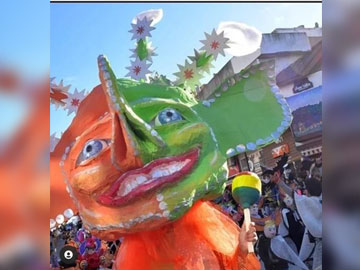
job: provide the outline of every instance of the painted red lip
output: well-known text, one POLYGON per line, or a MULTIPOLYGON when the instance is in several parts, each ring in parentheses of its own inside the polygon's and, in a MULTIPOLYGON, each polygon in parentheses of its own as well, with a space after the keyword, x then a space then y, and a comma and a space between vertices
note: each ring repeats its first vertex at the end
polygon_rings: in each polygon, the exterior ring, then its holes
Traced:
POLYGON ((199 148, 195 148, 186 153, 178 156, 157 159, 147 164, 141 168, 126 172, 119 178, 115 181, 108 191, 98 197, 97 201, 102 204, 109 206, 118 206, 126 203, 133 199, 138 197, 151 190, 157 189, 167 184, 177 182, 190 172, 196 162, 197 162, 200 152, 199 148))

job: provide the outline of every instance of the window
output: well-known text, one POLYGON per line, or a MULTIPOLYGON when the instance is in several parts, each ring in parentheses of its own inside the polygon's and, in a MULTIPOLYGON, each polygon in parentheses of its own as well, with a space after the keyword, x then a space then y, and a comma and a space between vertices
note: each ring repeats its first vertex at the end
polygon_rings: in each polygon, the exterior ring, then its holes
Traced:
POLYGON ((248 165, 246 159, 247 158, 242 158, 241 157, 240 162, 241 171, 249 171, 248 165))

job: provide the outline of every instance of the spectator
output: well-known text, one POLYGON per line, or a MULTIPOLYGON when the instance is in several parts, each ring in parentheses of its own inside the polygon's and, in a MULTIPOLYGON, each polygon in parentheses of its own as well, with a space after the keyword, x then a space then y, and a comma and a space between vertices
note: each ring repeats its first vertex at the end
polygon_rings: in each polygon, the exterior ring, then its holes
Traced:
POLYGON ((279 228, 279 234, 283 236, 290 246, 295 248, 294 251, 298 254, 300 250, 304 234, 305 227, 299 215, 295 209, 293 198, 286 194, 283 202, 283 206, 281 211, 282 219, 279 228))
POLYGON ((263 263, 265 270, 276 270, 299 269, 307 269, 296 253, 294 252, 281 235, 277 235, 275 222, 272 220, 267 220, 265 226, 264 231, 264 235, 260 235, 257 247, 258 253, 263 263))
POLYGON ((287 194, 290 196, 294 196, 295 206, 305 226, 305 230, 303 239, 299 254, 299 257, 304 261, 311 265, 313 270, 317 269, 321 269, 322 265, 322 189, 321 182, 314 178, 305 179, 305 195, 300 195, 295 192, 282 181, 278 182, 279 187, 287 194))
POLYGON ((322 158, 321 156, 317 158, 316 158, 315 162, 311 165, 310 172, 310 176, 320 181, 322 180, 322 158))

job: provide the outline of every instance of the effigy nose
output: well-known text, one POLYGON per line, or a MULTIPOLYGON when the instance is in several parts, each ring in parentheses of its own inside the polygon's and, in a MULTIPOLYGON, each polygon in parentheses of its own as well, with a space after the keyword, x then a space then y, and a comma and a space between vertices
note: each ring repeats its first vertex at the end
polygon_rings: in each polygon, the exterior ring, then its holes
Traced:
POLYGON ((98 58, 99 75, 101 82, 109 107, 113 119, 112 150, 112 156, 113 162, 120 170, 124 170, 124 167, 129 168, 129 163, 139 165, 139 159, 143 164, 145 159, 147 160, 146 156, 149 156, 149 151, 155 152, 166 147, 166 143, 152 126, 147 123, 140 117, 136 114, 129 104, 117 83, 115 74, 114 74, 106 57, 101 54, 98 58), (138 162, 133 162, 135 158, 138 162))

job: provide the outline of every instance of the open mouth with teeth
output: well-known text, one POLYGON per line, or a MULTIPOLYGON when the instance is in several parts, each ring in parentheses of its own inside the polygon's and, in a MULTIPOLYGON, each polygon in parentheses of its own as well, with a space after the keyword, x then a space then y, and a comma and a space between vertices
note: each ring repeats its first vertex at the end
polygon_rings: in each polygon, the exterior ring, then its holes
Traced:
POLYGON ((129 171, 121 175, 112 185, 109 190, 98 197, 97 201, 104 205, 113 206, 119 206, 128 202, 135 198, 139 197, 152 190, 159 189, 165 185, 175 183, 182 179, 187 174, 191 171, 198 159, 200 152, 199 148, 195 148, 186 153, 178 156, 157 159, 147 164, 144 167, 129 171))

